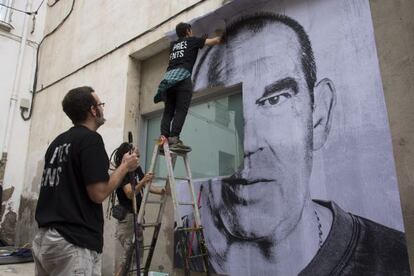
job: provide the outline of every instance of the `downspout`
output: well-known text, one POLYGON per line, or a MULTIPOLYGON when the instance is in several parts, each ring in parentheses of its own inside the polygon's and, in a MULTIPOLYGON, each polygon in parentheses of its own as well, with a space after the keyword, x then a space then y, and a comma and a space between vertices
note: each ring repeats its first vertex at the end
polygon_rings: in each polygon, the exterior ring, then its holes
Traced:
MULTIPOLYGON (((30 15, 25 14, 23 24, 22 37, 19 48, 18 57, 12 91, 9 106, 4 137, 2 151, 2 157, 0 161, 0 194, 2 194, 4 177, 7 161, 8 148, 10 143, 11 135, 13 128, 14 115, 15 113, 17 102, 19 98, 22 70, 24 59, 25 50, 27 41, 29 17, 30 15)), ((32 7, 33 0, 27 0, 26 5, 26 11, 30 11, 32 7)), ((0 198, 0 211, 1 209, 1 196, 0 198)))

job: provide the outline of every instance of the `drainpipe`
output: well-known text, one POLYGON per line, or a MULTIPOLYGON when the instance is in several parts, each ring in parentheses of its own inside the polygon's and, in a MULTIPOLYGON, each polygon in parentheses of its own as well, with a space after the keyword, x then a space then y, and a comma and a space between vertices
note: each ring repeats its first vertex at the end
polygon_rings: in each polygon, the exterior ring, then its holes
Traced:
MULTIPOLYGON (((10 101, 6 124, 5 134, 4 137, 2 151, 2 157, 0 161, 0 194, 2 194, 2 188, 7 160, 7 156, 9 144, 13 127, 14 115, 16 108, 17 102, 19 98, 20 87, 21 81, 21 75, 26 45, 28 32, 28 27, 29 19, 28 21, 30 15, 24 14, 24 20, 23 24, 22 37, 19 48, 18 57, 12 91, 10 101)), ((32 5, 33 0, 27 0, 25 11, 31 11, 32 5)), ((1 197, 0 199, 0 210, 1 208, 1 197)))

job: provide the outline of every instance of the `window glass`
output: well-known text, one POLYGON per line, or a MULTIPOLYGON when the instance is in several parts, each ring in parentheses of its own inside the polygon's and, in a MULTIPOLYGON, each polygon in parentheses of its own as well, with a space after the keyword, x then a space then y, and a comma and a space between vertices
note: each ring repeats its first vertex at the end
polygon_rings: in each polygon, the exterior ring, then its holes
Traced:
MULTIPOLYGON (((189 155, 190 164, 192 175, 194 179, 230 175, 242 165, 243 159, 243 113, 241 92, 230 96, 191 106, 186 119, 180 139, 187 145, 192 147, 192 151, 189 155)), ((146 166, 147 171, 150 167, 151 159, 155 142, 160 134, 160 128, 161 114, 158 117, 148 120, 147 131, 146 166)), ((176 163, 175 176, 185 176, 185 170, 182 158, 178 158, 176 163)), ((158 162, 155 174, 166 176, 166 170, 163 156, 158 162)))
POLYGON ((5 7, 6 6, 9 6, 10 6, 11 2, 12 1, 6 0, 0 0, 0 2, 2 5, 0 5, 0 21, 7 22, 9 21, 9 8, 5 7))

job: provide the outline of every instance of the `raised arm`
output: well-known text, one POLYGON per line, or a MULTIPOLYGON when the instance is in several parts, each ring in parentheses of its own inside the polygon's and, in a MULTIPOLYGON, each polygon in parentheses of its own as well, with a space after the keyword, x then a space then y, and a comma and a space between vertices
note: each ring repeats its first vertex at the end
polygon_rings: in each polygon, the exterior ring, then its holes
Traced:
MULTIPOLYGON (((149 173, 147 173, 137 184, 137 185, 135 188, 136 192, 140 192, 144 187, 146 185, 150 182, 151 182, 153 178, 153 174, 149 173)), ((126 196, 130 199, 132 199, 133 195, 132 190, 132 185, 129 183, 123 186, 123 190, 126 196)))
POLYGON ((207 38, 205 41, 205 45, 207 46, 211 46, 219 44, 221 41, 221 37, 219 36, 217 36, 213 38, 207 38))
POLYGON ((216 36, 212 38, 207 38, 205 41, 205 46, 211 46, 216 45, 220 43, 221 43, 222 39, 224 33, 223 30, 215 30, 215 34, 216 36))

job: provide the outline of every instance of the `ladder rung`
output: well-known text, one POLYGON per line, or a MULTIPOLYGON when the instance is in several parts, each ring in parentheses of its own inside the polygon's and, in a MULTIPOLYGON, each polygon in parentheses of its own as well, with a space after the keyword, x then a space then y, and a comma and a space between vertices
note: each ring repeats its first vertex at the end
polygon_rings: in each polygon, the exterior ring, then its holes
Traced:
POLYGON ((187 177, 175 177, 175 179, 180 180, 184 180, 188 181, 191 179, 187 177))
POLYGON ((184 152, 179 152, 171 151, 170 149, 170 154, 173 155, 184 156, 188 153, 184 152))
POLYGON ((150 245, 144 245, 142 248, 145 250, 151 249, 153 247, 150 245))
MULTIPOLYGON (((171 156, 172 155, 184 156, 188 153, 186 152, 177 152, 169 150, 171 156)), ((165 156, 165 152, 163 151, 159 152, 161 151, 157 152, 161 155, 165 156)))
POLYGON ((185 231, 189 232, 196 231, 200 231, 204 229, 201 227, 195 227, 193 228, 177 228, 177 231, 185 231))
MULTIPOLYGON (((128 270, 128 272, 136 272, 137 271, 136 267, 135 269, 128 270)), ((143 268, 140 268, 140 271, 144 271, 145 267, 141 267, 143 268)))
POLYGON ((147 224, 142 224, 142 227, 156 227, 160 225, 162 223, 145 223, 147 224))
POLYGON ((179 205, 194 205, 194 202, 178 202, 179 205))
POLYGON ((200 255, 195 255, 188 257, 189 259, 198 258, 206 256, 208 256, 208 254, 198 254, 200 255))
MULTIPOLYGON (((179 180, 184 180, 188 181, 191 179, 187 177, 174 177, 174 179, 179 180)), ((169 180, 169 178, 167 177, 154 177, 155 180, 169 180)))
POLYGON ((165 202, 161 200, 160 200, 148 200, 144 203, 155 204, 161 204, 165 202))

